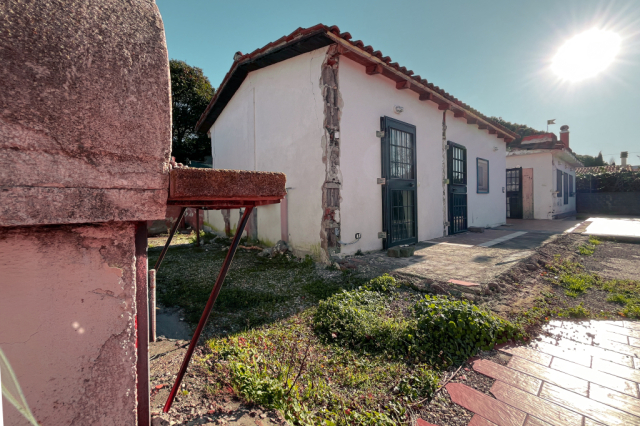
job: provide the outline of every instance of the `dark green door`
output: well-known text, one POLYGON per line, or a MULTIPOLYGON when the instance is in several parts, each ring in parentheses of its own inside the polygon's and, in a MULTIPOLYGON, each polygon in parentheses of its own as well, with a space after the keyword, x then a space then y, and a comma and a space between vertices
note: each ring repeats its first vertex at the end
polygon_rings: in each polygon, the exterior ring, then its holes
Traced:
POLYGON ((387 248, 399 245, 417 243, 417 201, 416 160, 416 130, 415 126, 387 117, 381 117, 381 127, 384 132, 382 140, 382 174, 385 179, 385 185, 383 185, 383 224, 386 235, 383 247, 387 248))
POLYGON ((449 141, 447 152, 447 166, 449 183, 448 188, 449 233, 452 234, 467 231, 467 151, 465 147, 449 141))
POLYGON ((522 168, 506 169, 506 209, 507 207, 506 216, 508 218, 519 219, 523 219, 523 201, 522 178, 522 168))

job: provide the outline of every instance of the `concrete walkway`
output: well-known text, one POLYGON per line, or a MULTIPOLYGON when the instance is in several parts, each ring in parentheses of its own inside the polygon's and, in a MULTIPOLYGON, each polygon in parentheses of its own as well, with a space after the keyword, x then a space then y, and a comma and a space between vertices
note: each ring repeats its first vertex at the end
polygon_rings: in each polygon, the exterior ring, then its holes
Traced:
POLYGON ((586 229, 583 233, 586 235, 592 235, 607 238, 614 238, 627 241, 636 241, 640 242, 640 218, 622 218, 600 217, 592 217, 584 221, 587 225, 586 229))
POLYGON ((449 383, 446 388, 454 402, 475 413, 469 426, 502 426, 569 425, 581 426, 610 425, 640 425, 640 323, 623 321, 592 321, 572 322, 552 321, 544 327, 544 333, 528 346, 502 347, 502 351, 512 356, 506 367, 485 359, 473 362, 473 370, 496 380, 490 391, 493 397, 473 389, 461 383, 449 383))

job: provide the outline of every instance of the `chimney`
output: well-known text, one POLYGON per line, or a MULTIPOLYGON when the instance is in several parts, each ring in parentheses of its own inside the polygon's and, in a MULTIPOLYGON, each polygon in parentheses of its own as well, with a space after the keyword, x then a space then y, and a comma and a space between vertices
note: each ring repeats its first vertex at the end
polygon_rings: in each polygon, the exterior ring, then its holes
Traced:
POLYGON ((560 129, 560 139, 563 144, 565 148, 569 148, 569 126, 567 125, 562 125, 560 129))
POLYGON ((621 152, 620 156, 621 160, 621 166, 624 167, 627 165, 628 152, 626 151, 622 152, 621 152))

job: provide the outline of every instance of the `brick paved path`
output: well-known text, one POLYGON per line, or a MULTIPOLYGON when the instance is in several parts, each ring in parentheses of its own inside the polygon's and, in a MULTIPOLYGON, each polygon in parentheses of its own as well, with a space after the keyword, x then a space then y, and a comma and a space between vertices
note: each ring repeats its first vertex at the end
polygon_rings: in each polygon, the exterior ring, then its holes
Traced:
POLYGON ((513 355, 506 367, 487 360, 476 361, 473 365, 474 370, 496 380, 490 391, 494 398, 460 383, 451 383, 445 386, 453 401, 476 414, 468 425, 473 426, 524 426, 559 425, 591 426, 602 425, 640 425, 640 322, 615 321, 595 321, 569 322, 553 321, 544 327, 548 335, 542 335, 526 347, 505 347, 500 350, 513 355))

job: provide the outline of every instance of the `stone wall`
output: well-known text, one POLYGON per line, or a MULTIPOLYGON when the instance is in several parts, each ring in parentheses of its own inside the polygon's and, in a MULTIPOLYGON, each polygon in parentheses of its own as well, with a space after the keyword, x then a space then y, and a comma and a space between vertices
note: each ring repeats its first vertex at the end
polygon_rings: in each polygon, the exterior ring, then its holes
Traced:
POLYGON ((10 226, 160 219, 164 217, 168 184, 166 173, 171 149, 171 112, 168 58, 162 21, 155 3, 147 0, 63 0, 12 0, 0 2, 0 167, 0 226, 10 226))
POLYGON ((607 193, 576 193, 577 213, 618 215, 640 215, 640 192, 611 192, 607 193))

